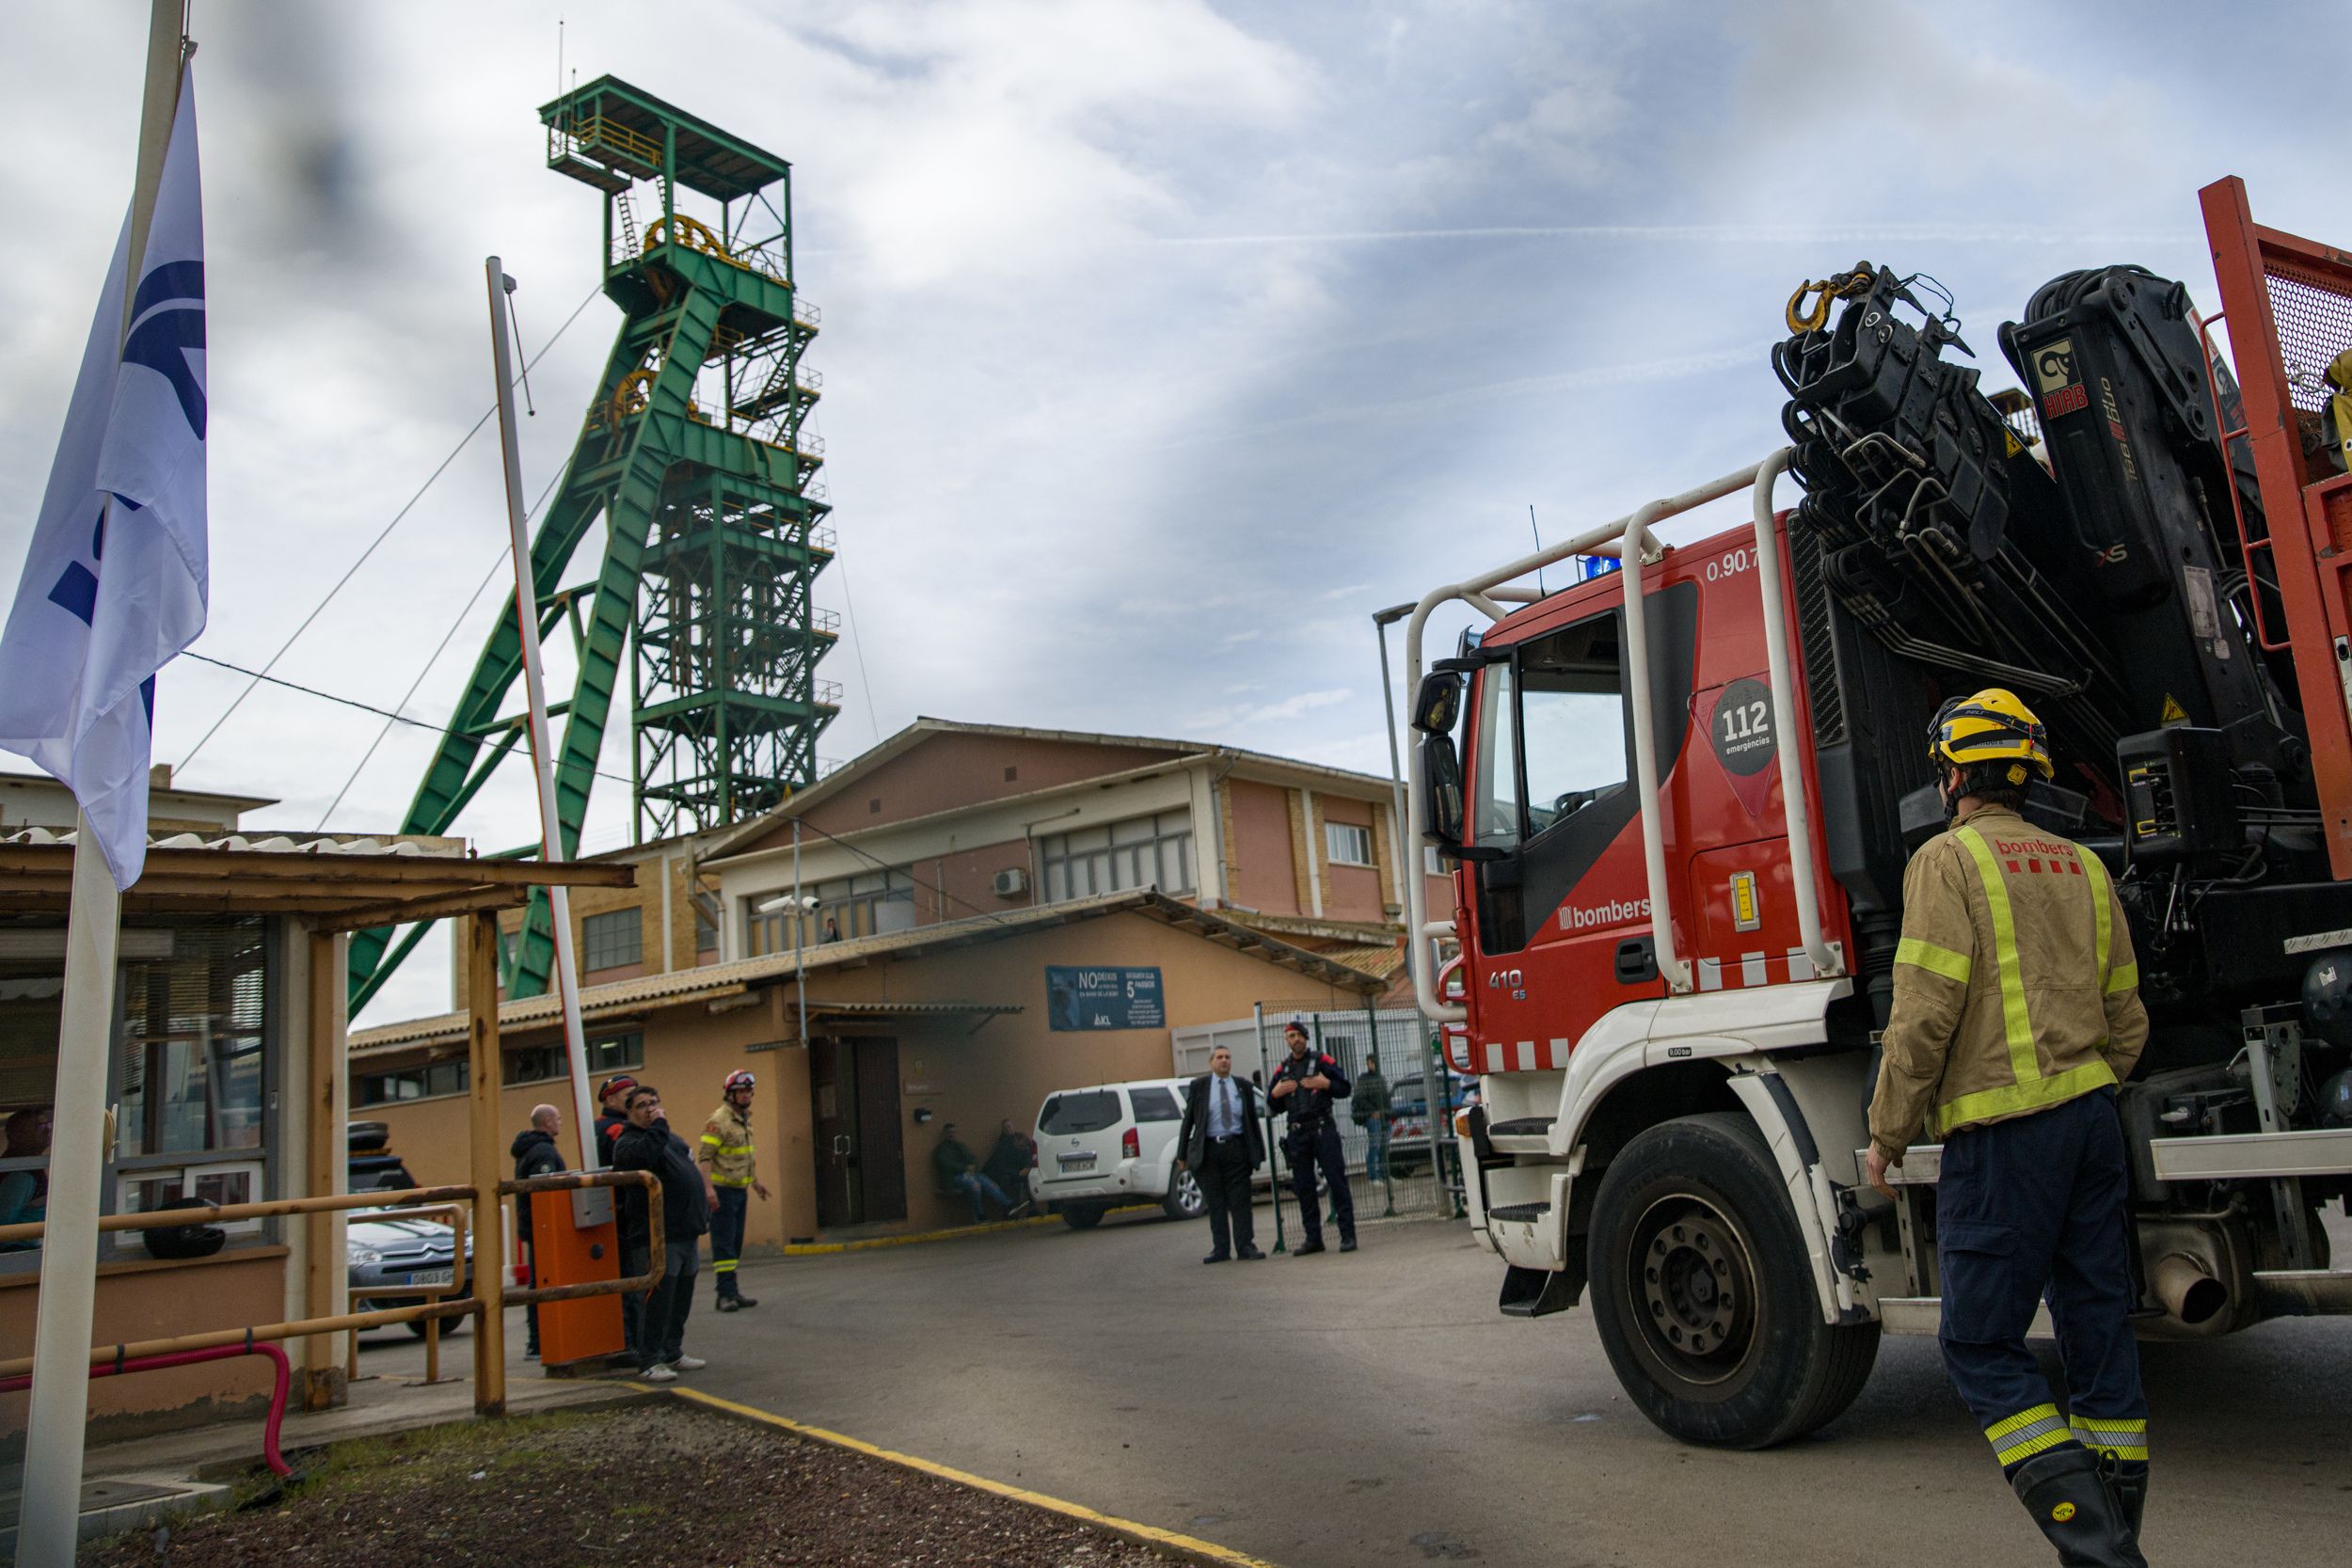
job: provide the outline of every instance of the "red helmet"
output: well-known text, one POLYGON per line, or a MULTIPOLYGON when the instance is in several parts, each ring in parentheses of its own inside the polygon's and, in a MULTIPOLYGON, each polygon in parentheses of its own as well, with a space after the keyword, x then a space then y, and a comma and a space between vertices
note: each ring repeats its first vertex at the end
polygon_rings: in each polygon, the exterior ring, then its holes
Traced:
POLYGON ((729 1094, 739 1088, 750 1089, 755 1087, 755 1080, 754 1074, 747 1070, 738 1070, 728 1075, 724 1082, 723 1091, 729 1094))
POLYGON ((597 1090, 599 1099, 608 1099, 616 1092, 636 1087, 638 1082, 633 1078, 627 1075, 617 1075, 606 1079, 597 1090))

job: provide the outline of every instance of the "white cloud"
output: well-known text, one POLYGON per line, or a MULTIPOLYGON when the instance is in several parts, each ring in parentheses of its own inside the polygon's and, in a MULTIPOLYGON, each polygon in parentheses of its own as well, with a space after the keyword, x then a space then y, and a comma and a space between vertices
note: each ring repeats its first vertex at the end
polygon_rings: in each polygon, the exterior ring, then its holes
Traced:
MULTIPOLYGON (((619 317, 598 287, 599 200, 547 171, 535 106, 552 95, 556 16, 582 81, 609 70, 793 161, 799 276, 827 315, 815 352, 841 563, 818 580, 818 603, 855 613, 822 673, 846 687, 848 710, 819 750, 846 757, 918 712, 1222 740, 1386 771, 1371 611, 1526 550, 1529 502, 1556 539, 1777 445, 1780 394, 1763 356, 1793 284, 1867 255, 1942 277, 1999 380, 1991 327, 2058 271, 2134 259, 2211 293, 2193 185, 2228 170, 2248 176, 2263 221, 2343 244, 2329 144, 2229 112, 2232 103, 2331 103, 2330 52, 2270 47, 2283 15, 2204 34, 2185 55, 2174 29, 2113 26, 2117 8, 1544 4, 1537 0, 1376 0, 1370 8, 1244 8, 1198 0, 709 0, 691 16, 612 0, 356 8, 250 0, 197 8, 210 215, 215 605, 202 651, 246 663, 267 657, 487 403, 480 257, 496 250, 521 277, 525 341, 541 345, 578 301, 587 309, 535 372, 522 450, 531 491, 558 469, 619 317)), ((129 190, 143 16, 118 7, 16 8, 0 62, 0 130, 42 154, 0 168, 0 196, 40 234, 0 277, 10 374, 0 386, 0 579, 22 552, 98 278, 129 190)), ((294 679, 381 705, 399 700, 501 544, 495 450, 477 439, 294 651, 294 679)), ((315 822, 382 722, 306 696, 265 690, 203 752, 189 783, 284 796, 267 823, 315 822)), ((336 816, 354 827, 399 822, 435 739, 398 726, 336 816)), ((239 683, 190 661, 163 677, 158 756, 175 759, 217 715, 239 683)), ((531 836, 529 787, 510 768, 458 826, 494 849, 531 836)), ((487 622, 480 606, 410 705, 437 721, 452 711, 487 622)), ((370 1017, 446 1005, 436 941, 370 1017)), ((591 843, 627 832, 627 789, 602 779, 590 807, 591 843)), ((628 774, 628 724, 616 714, 601 768, 628 774)), ((593 576, 602 536, 591 534, 566 580, 593 576)), ((1449 612, 1428 633, 1448 648, 1463 618, 1449 612)))

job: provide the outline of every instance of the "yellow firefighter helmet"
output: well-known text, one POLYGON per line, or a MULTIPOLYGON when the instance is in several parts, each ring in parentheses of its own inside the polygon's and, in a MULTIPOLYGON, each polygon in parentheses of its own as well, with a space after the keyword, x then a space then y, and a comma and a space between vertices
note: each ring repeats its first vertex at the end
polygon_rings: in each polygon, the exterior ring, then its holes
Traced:
POLYGON ((1938 711, 1930 732, 1931 756, 1969 770, 2007 762, 2006 782, 2014 786, 2025 784, 2028 767, 2046 781, 2055 774, 2043 725, 2015 694, 2004 689, 1993 688, 1946 702, 1938 711))

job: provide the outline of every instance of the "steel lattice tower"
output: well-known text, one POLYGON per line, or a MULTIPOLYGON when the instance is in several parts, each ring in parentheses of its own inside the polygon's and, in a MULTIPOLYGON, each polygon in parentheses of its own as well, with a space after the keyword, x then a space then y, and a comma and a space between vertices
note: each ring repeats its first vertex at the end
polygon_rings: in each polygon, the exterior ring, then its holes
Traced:
MULTIPOLYGON (((818 469, 822 444, 803 427, 821 383, 802 362, 818 318, 794 289, 787 163, 609 75, 543 106, 550 168, 605 193, 605 292, 626 314, 560 486, 534 536, 531 557, 543 633, 568 622, 580 663, 553 761, 564 854, 575 855, 625 652, 631 654, 634 834, 639 842, 730 823, 772 808, 817 776, 816 736, 837 712, 838 687, 815 673, 836 637, 836 618, 812 605, 812 582, 834 552, 818 469), (609 542, 593 581, 564 583, 576 549, 601 516, 609 542), (678 210, 682 191, 705 199, 708 221, 678 210), (642 234, 633 196, 660 204, 642 234)), ((519 641, 511 602, 491 634, 401 831, 443 833, 525 734, 522 717, 501 713, 519 672, 519 641)), ((389 927, 356 934, 349 950, 351 1007, 362 1006, 429 927, 417 925, 394 946, 389 927)), ((535 898, 505 974, 510 996, 545 991, 554 953, 544 896, 535 898)))

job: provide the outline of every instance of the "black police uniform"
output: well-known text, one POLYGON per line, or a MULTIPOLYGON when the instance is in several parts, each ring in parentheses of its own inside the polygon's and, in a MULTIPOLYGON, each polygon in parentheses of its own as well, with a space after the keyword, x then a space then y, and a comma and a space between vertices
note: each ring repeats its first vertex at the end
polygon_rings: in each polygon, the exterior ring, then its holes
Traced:
POLYGON ((1341 1136, 1332 1114, 1334 1101, 1349 1097, 1352 1085, 1331 1055, 1311 1052, 1303 1056, 1285 1056, 1273 1083, 1322 1075, 1330 1082, 1327 1089, 1296 1088, 1279 1101, 1289 1117, 1283 1150, 1291 1165, 1294 1192, 1300 1209, 1305 1240, 1299 1253, 1322 1250, 1322 1217, 1315 1195, 1315 1171, 1319 1166, 1328 1188, 1343 1249, 1355 1245, 1355 1220, 1341 1136))

